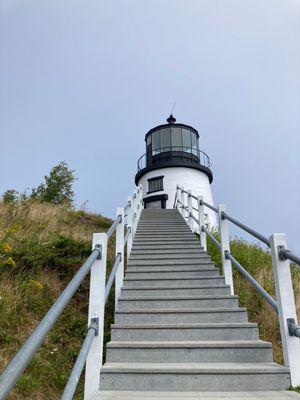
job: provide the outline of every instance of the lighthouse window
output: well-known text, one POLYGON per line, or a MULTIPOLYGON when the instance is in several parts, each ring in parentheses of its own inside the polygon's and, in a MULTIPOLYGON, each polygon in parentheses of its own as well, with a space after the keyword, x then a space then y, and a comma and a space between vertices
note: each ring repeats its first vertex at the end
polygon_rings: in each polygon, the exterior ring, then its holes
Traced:
POLYGON ((166 151, 170 151, 171 150, 170 145, 171 147, 171 135, 170 128, 166 128, 161 130, 161 144, 162 152, 166 151))
MULTIPOLYGON (((184 148, 191 148, 191 135, 190 131, 186 129, 182 129, 182 144, 184 148)), ((183 151, 188 151, 188 149, 183 149, 183 151)))
POLYGON ((181 132, 181 128, 171 128, 172 147, 174 151, 180 151, 182 146, 182 139, 181 132))
POLYGON ((157 131, 152 134, 152 146, 153 154, 156 154, 160 152, 159 149, 161 148, 160 139, 160 131, 157 131))
POLYGON ((148 179, 148 193, 150 193, 163 190, 163 176, 158 176, 160 177, 152 178, 148 179))

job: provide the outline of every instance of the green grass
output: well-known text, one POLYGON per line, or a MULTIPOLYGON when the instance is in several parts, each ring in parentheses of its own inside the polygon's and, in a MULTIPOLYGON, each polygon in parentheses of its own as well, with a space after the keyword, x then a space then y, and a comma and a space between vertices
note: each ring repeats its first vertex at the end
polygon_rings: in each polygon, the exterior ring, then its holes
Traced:
MULTIPOLYGON (((258 323, 260 335, 260 339, 272 342, 274 360, 282 364, 283 360, 278 317, 276 313, 273 309, 264 299, 256 289, 252 287, 233 265, 234 291, 239 297, 239 302, 240 306, 247 307, 250 321, 258 323)), ((234 238, 230 244, 231 253, 238 261, 262 286, 267 292, 275 298, 275 293, 274 280, 270 252, 257 244, 251 244, 241 239, 234 238)), ((300 275, 298 267, 291 267, 293 283, 298 315, 300 311, 300 275)), ((208 237, 208 252, 213 260, 221 270, 221 261, 220 252, 208 237)))
MULTIPOLYGON (((66 208, 33 202, 28 202, 11 206, 0 203, 0 368, 2 370, 30 334, 41 319, 90 253, 92 233, 106 231, 113 221, 99 215, 78 211, 71 211, 66 208)), ((55 400, 60 397, 81 346, 87 327, 88 294, 89 280, 87 277, 75 295, 18 382, 9 399, 55 400)), ((114 305, 112 293, 107 304, 105 328, 105 341, 109 340, 114 305)), ((108 274, 111 267, 114 255, 114 238, 109 241, 108 258, 108 274)), ((83 387, 82 378, 75 399, 82 399, 83 387)))
MULTIPOLYGON (((0 370, 4 367, 24 342, 90 253, 92 233, 107 231, 112 221, 97 214, 71 210, 62 207, 33 202, 11 205, 0 203, 0 370)), ((9 398, 15 400, 56 400, 60 397, 81 346, 87 327, 88 293, 89 282, 88 277, 79 289, 17 384, 15 389, 9 398)), ((275 361, 282 363, 282 353, 277 315, 265 301, 233 267, 235 292, 240 298, 240 305, 248 308, 250 320, 258 323, 261 338, 272 342, 275 361)), ((274 285, 270 254, 263 248, 235 238, 231 243, 231 252, 236 258, 262 285, 274 297, 274 285)), ((106 309, 104 342, 110 341, 110 325, 113 321, 114 305, 112 290, 106 309)), ((292 268, 293 281, 298 311, 300 310, 300 275, 298 270, 292 268)), ((220 252, 208 238, 208 251, 214 261, 221 268, 220 252)), ((107 275, 111 269, 114 257, 114 237, 109 241, 107 275)), ((82 399, 83 387, 83 379, 81 379, 75 399, 82 399)))

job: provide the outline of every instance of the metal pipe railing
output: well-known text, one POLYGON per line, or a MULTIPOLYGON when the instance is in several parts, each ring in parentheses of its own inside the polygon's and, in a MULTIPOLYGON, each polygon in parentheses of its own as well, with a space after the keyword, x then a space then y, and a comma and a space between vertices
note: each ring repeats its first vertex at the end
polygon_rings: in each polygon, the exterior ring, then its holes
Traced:
POLYGON ((91 346, 94 338, 98 333, 98 325, 96 322, 92 322, 88 329, 87 333, 77 358, 62 395, 61 400, 72 400, 74 395, 81 375, 88 355, 91 346))
POLYGON ((119 252, 115 258, 114 264, 107 282, 105 289, 105 304, 107 300, 110 293, 111 288, 120 262, 121 260, 121 255, 119 252))
POLYGON ((257 232, 251 228, 240 222, 234 218, 228 215, 228 214, 224 212, 223 211, 221 215, 222 219, 226 219, 231 222, 245 231, 258 239, 263 242, 269 247, 270 247, 270 240, 266 237, 257 232))
POLYGON ((203 205, 217 213, 218 213, 218 209, 217 208, 202 200, 200 200, 200 204, 203 205))
POLYGON ((122 218, 121 214, 120 216, 119 214, 107 232, 107 239, 109 239, 114 232, 119 222, 121 222, 122 218))
POLYGON ((212 235, 210 231, 203 226, 202 227, 202 231, 204 231, 217 246, 221 252, 221 245, 216 238, 212 235))
POLYGON ((124 247, 127 243, 128 239, 131 232, 131 227, 129 227, 126 232, 124 239, 124 247))
POLYGON ((287 260, 287 259, 299 265, 300 267, 300 257, 297 256, 293 254, 290 250, 284 249, 283 248, 280 252, 280 256, 285 259, 287 260))
POLYGON ((95 248, 91 254, 60 295, 33 332, 26 341, 21 348, 7 366, 0 377, 0 400, 5 400, 11 390, 33 357, 43 341, 59 317, 90 270, 94 261, 101 257, 101 248, 95 248))
POLYGON ((276 312, 278 315, 278 308, 277 303, 274 299, 252 276, 246 270, 230 253, 226 251, 225 254, 225 258, 230 259, 235 266, 236 266, 239 271, 248 281, 255 289, 259 291, 259 292, 265 299, 273 308, 276 312))
POLYGON ((288 318, 287 321, 289 333, 290 336, 294 336, 300 338, 300 326, 295 323, 295 319, 291 318, 288 318))

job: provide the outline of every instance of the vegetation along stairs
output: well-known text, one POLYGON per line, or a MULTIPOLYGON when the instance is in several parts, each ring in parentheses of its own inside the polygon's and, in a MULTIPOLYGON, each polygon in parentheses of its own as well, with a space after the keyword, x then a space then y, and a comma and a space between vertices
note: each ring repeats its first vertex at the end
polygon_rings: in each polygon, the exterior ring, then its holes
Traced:
MULTIPOLYGON (((247 309, 239 307, 238 297, 230 294, 230 288, 224 284, 224 278, 200 246, 199 242, 177 210, 146 210, 142 211, 138 225, 124 280, 124 284, 115 314, 115 322, 111 328, 111 342, 107 343, 106 362, 101 369, 100 389, 101 397, 118 398, 112 394, 142 391, 148 393, 152 391, 175 393, 224 392, 273 391, 275 398, 277 391, 287 390, 290 385, 289 369, 273 362, 271 343, 259 340, 257 325, 248 322, 247 309)), ((283 392, 287 397, 278 394, 278 398, 290 398, 289 392, 283 392)))

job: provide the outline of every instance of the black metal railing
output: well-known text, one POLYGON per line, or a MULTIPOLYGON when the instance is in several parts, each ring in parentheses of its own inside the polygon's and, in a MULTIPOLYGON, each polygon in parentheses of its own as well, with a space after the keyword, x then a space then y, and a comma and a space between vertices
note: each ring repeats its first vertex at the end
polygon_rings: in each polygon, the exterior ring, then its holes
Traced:
POLYGON ((148 151, 140 157, 137 164, 138 172, 144 168, 153 166, 162 163, 167 163, 178 162, 186 164, 198 164, 210 169, 211 168, 211 164, 209 156, 204 152, 196 148, 191 147, 177 146, 170 146, 148 151))

